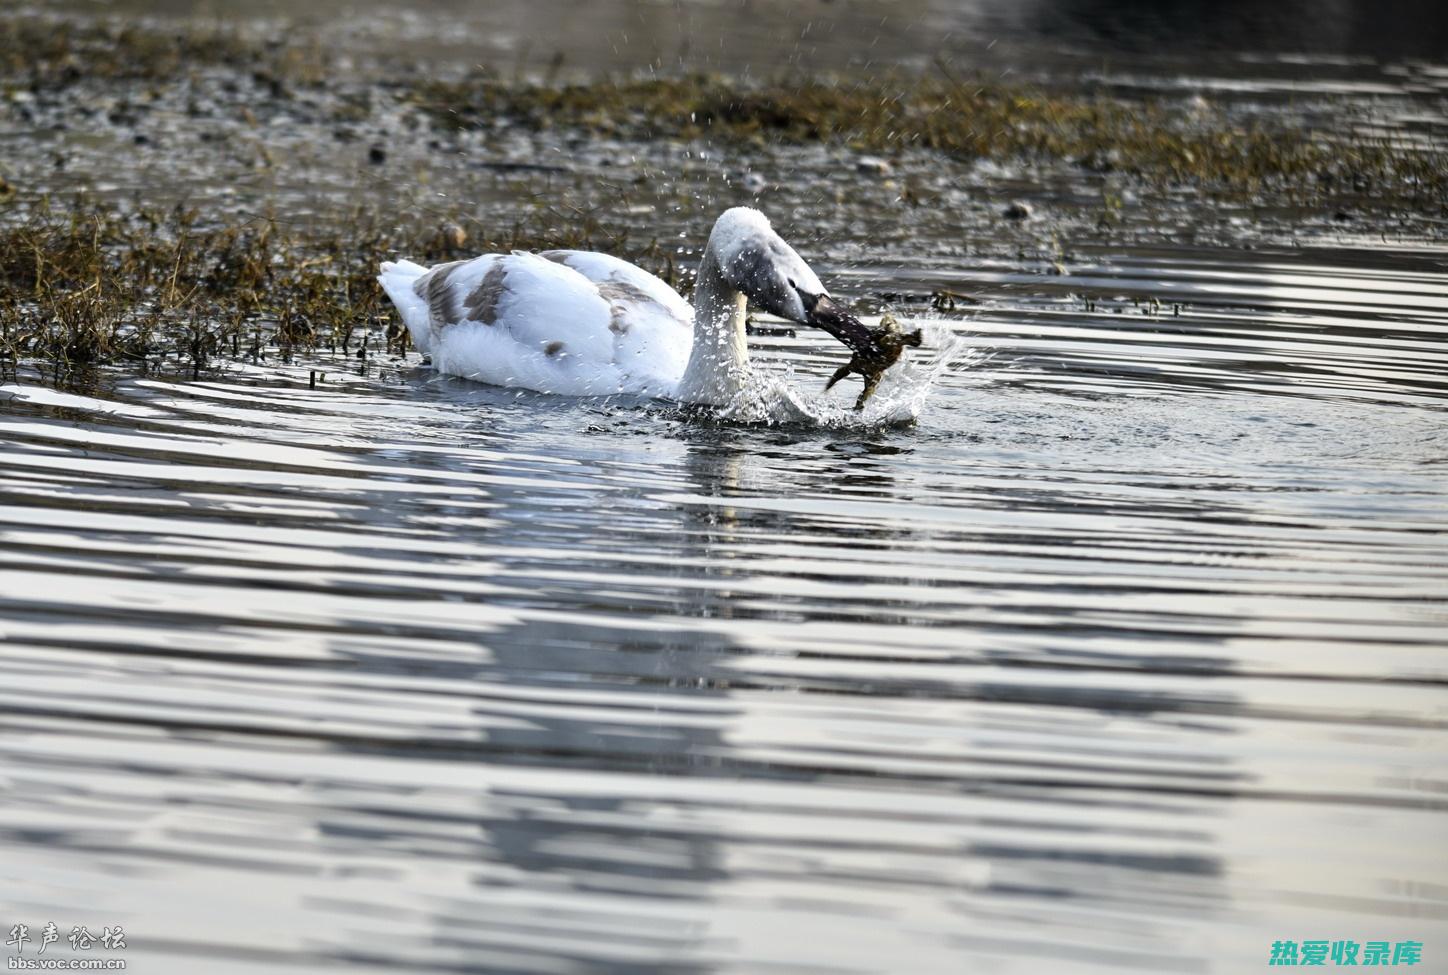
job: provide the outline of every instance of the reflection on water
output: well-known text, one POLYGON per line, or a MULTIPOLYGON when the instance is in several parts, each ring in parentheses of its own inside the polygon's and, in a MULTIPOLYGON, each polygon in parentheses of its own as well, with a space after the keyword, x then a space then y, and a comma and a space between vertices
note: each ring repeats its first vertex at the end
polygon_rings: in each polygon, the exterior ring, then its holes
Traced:
POLYGON ((1197 55, 1207 52, 1300 53, 1351 55, 1387 59, 1409 57, 1441 58, 1448 53, 1448 10, 1433 0, 1274 0, 1268 4, 1251 0, 1167 0, 1040 0, 1033 6, 1030 27, 1042 34, 1119 53, 1197 55))
MULTIPOLYGON (((751 427, 694 421, 661 404, 564 400, 441 380, 408 361, 358 375, 356 360, 242 367, 191 384, 116 370, 63 390, 24 371, 0 391, 0 924, 124 925, 134 971, 685 972, 1253 971, 1276 939, 1422 940, 1430 960, 1448 946, 1444 631, 1448 621, 1448 282, 1441 243, 1234 204, 1153 198, 1125 208, 1115 237, 1095 234, 1104 183, 985 166, 942 176, 930 158, 901 156, 894 173, 941 202, 905 210, 897 186, 861 180, 821 148, 757 160, 795 179, 763 198, 843 294, 909 296, 946 288, 982 299, 937 321, 980 353, 954 359, 914 428, 751 427), (1006 191, 1038 202, 1040 219, 1011 227, 997 217, 1006 191)), ((546 61, 516 40, 545 22, 573 66, 924 63, 935 54, 1004 58, 1035 31, 1051 34, 1042 62, 1079 64, 1152 42, 1185 62, 1218 45, 1377 51, 1367 6, 1091 4, 568 4, 424 5, 364 16, 312 13, 354 45, 546 61)), ((358 171, 332 144, 259 176, 246 159, 206 166, 178 137, 130 164, 112 141, 72 145, 75 172, 105 172, 115 196, 241 188, 288 212, 307 212, 311 195, 395 200, 400 211, 444 186, 490 219, 517 213, 519 194, 585 195, 623 170, 606 148, 524 188, 447 163, 394 131, 387 166, 358 171)), ((1143 53, 1102 83, 1176 95, 1205 88, 1231 110, 1264 111, 1297 95, 1391 98, 1402 132, 1440 133, 1446 72, 1320 61, 1304 83, 1275 60, 1258 73, 1143 77, 1143 53)), ((632 164, 675 175, 639 192, 638 223, 663 240, 690 226, 672 198, 687 193, 703 210, 743 201, 709 161, 662 146, 632 164)), ((813 392, 839 361, 818 335, 761 338, 761 362, 813 392)), ((19 154, 17 183, 67 193, 76 179, 40 152, 19 154)), ((1443 35, 1434 7, 1394 52, 1411 55, 1443 35)), ((537 143, 463 149, 526 158, 537 143)), ((144 6, 153 16, 193 16, 190 4, 144 6)), ((245 17, 296 12, 248 4, 245 17)))
MULTIPOLYGON (((522 398, 404 368, 307 388, 305 369, 242 369, 196 384, 119 375, 85 396, 24 380, 4 387, 0 579, 6 917, 126 925, 132 961, 151 970, 313 970, 322 963, 415 970, 891 971, 1046 965, 1057 971, 1242 971, 1282 937, 1443 937, 1445 523, 1444 277, 1407 261, 1392 289, 1329 271, 1325 256, 1266 256, 1229 274, 1205 252, 1160 252, 1078 268, 1061 289, 1101 289, 1111 279, 1191 305, 1170 323, 1062 302, 1047 288, 957 322, 992 358, 951 374, 914 430, 849 431, 708 426, 637 404, 522 398)), ((791 362, 805 386, 829 373, 827 348, 807 337, 766 341, 764 359, 791 362)))

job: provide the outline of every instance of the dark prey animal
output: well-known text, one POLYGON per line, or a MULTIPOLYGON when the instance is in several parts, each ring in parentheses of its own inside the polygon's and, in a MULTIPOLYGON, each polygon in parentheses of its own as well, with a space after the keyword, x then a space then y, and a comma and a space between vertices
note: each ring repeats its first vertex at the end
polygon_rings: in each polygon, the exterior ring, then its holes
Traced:
POLYGON ((826 296, 819 296, 809 309, 810 323, 824 329, 848 347, 855 355, 835 372, 826 384, 826 391, 853 372, 863 376, 864 386, 854 408, 860 410, 875 391, 885 371, 899 360, 906 346, 919 347, 922 343, 921 331, 904 332, 893 317, 886 313, 878 327, 871 328, 841 308, 826 296))

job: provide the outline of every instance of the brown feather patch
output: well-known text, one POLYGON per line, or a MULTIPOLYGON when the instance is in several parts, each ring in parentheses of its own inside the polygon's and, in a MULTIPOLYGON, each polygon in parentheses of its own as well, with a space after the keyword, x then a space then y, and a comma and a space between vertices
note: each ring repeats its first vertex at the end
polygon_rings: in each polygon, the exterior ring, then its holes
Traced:
POLYGON ((659 304, 650 294, 629 283, 615 278, 597 284, 599 295, 609 303, 611 318, 609 328, 613 333, 621 336, 627 334, 631 325, 627 320, 631 305, 639 305, 647 303, 659 304))
POLYGON ((481 282, 468 297, 464 303, 469 319, 489 325, 494 324, 496 318, 498 305, 505 291, 505 280, 507 272, 502 260, 496 260, 485 274, 481 282))
POLYGON ((437 266, 414 283, 414 291, 427 302, 431 327, 435 330, 457 321, 460 316, 455 297, 448 285, 449 280, 454 271, 464 262, 458 261, 437 266))

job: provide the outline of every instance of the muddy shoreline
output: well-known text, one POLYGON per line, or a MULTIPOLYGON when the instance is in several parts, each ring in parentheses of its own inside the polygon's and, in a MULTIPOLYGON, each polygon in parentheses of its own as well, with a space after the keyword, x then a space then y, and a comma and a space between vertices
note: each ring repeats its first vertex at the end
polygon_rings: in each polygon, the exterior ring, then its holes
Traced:
POLYGON ((21 16, 0 30, 0 121, 9 150, 0 177, 0 362, 44 361, 64 368, 127 360, 148 369, 174 359, 196 370, 227 356, 261 357, 315 348, 350 350, 356 338, 401 353, 372 277, 378 261, 401 254, 431 262, 496 249, 574 247, 606 250, 642 263, 686 291, 696 248, 717 210, 740 201, 761 205, 799 235, 822 242, 836 265, 899 255, 927 240, 941 254, 1012 259, 1059 274, 1079 244, 1228 240, 1244 246, 1353 233, 1443 239, 1448 158, 1435 139, 1375 130, 1372 99, 1318 98, 1287 113, 1257 102, 1160 91, 1135 97, 1074 79, 1022 84, 941 62, 915 73, 886 68, 874 75, 600 76, 585 82, 559 71, 436 70, 401 57, 363 62, 302 35, 21 16))

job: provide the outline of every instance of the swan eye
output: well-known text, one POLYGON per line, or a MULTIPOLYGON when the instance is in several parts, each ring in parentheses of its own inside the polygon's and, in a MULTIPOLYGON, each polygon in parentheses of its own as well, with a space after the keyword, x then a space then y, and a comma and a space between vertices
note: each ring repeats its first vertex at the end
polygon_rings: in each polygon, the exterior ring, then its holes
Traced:
POLYGON ((799 290, 793 278, 787 278, 787 282, 790 288, 794 290, 799 290))

